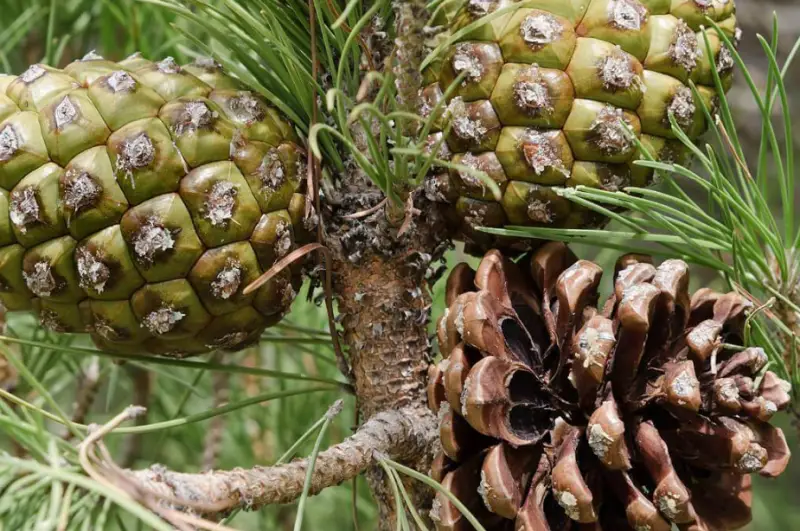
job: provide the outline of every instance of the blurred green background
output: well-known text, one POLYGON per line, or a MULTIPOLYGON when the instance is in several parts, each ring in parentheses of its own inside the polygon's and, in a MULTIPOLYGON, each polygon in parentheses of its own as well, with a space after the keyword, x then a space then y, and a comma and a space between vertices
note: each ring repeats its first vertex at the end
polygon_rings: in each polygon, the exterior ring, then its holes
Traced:
MULTIPOLYGON (((61 66, 93 50, 110 59, 121 59, 138 50, 151 59, 171 55, 182 61, 192 57, 192 52, 172 26, 185 24, 158 7, 130 0, 0 0, 0 72, 19 73, 32 63, 43 61, 61 66)), ((247 407, 213 420, 180 424, 176 427, 134 437, 113 436, 108 440, 116 458, 126 466, 145 467, 158 463, 182 471, 198 471, 208 464, 221 468, 244 467, 272 463, 320 417, 340 394, 332 390, 247 407), (203 456, 209 432, 221 435, 217 455, 203 456)), ((141 401, 136 392, 148 384, 150 391, 148 424, 206 412, 214 403, 214 387, 226 386, 230 403, 270 391, 309 387, 310 383, 157 365, 143 361, 121 365, 107 359, 99 359, 102 383, 89 419, 97 423, 108 419, 129 403, 141 401)), ((274 329, 259 348, 232 355, 221 361, 329 378, 338 376, 329 342, 323 309, 300 296, 289 320, 284 328, 274 329)), ((773 8, 778 12, 781 29, 781 53, 784 58, 800 32, 800 3, 796 0, 736 0, 744 37, 742 49, 758 83, 765 79, 766 63, 754 33, 771 34, 773 8)), ((755 479, 754 522, 748 529, 755 531, 800 530, 800 459, 795 459, 787 473, 777 480, 755 479)), ((306 515, 307 529, 353 529, 353 499, 361 529, 371 529, 376 515, 362 480, 354 499, 352 483, 331 489, 310 501, 306 515)), ((37 347, 17 347, 34 375, 67 407, 81 381, 74 376, 85 371, 93 360, 37 347)), ((294 504, 236 515, 228 524, 240 529, 292 529, 295 518, 294 504)), ((8 323, 16 335, 58 345, 88 346, 86 339, 51 335, 38 328, 31 316, 13 315, 8 323)), ((746 88, 739 82, 730 95, 741 124, 753 124, 739 131, 744 139, 758 139, 760 118, 746 88)), ((37 498, 13 498, 13 503, 0 497, 0 529, 16 529, 14 515, 25 515, 27 504, 34 506, 37 498)), ((323 444, 335 443, 350 434, 355 422, 353 398, 346 397, 344 411, 337 419, 323 444)), ((595 259, 607 268, 613 267, 615 254, 579 247, 581 257, 595 259)), ((138 529, 120 513, 103 525, 107 529, 138 529)), ((796 429, 785 416, 777 421, 786 431, 792 448, 800 447, 796 429)), ((443 309, 442 281, 435 286, 434 316, 443 309)), ((0 431, 0 449, 14 453, 14 442, 0 431)), ((450 265, 469 258, 456 249, 447 257, 450 265)), ((313 438, 298 448, 298 456, 310 452, 313 438)), ((791 87, 800 82, 800 65, 788 83, 791 87)), ((708 281, 708 274, 697 270, 694 278, 708 281)), ((793 104, 800 110, 800 98, 794 98, 793 104)))

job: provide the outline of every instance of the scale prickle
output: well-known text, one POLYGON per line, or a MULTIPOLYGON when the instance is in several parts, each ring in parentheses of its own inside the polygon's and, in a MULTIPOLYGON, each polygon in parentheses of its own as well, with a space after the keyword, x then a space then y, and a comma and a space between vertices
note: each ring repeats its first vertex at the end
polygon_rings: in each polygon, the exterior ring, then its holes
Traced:
POLYGON ((92 53, 61 70, 36 64, 17 77, 0 74, 0 300, 8 310, 35 310, 45 328, 62 333, 90 332, 98 347, 114 351, 184 356, 219 349, 238 349, 256 341, 265 328, 279 321, 288 310, 300 284, 299 270, 285 270, 253 294, 243 295, 244 288, 308 237, 304 188, 305 153, 298 144, 292 126, 259 96, 247 90, 211 59, 180 66, 171 57, 154 63, 136 54, 116 64, 92 53))
POLYGON ((657 161, 681 162, 688 151, 671 129, 670 114, 688 137, 696 140, 708 127, 703 105, 713 113, 717 103, 716 77, 725 91, 731 87, 734 65, 733 56, 709 21, 715 22, 732 42, 739 41, 734 0, 469 0, 438 9, 435 23, 449 30, 443 38, 456 41, 439 54, 426 73, 429 84, 422 90, 422 114, 428 116, 438 104, 443 113, 438 125, 450 123, 447 139, 440 130, 427 141, 444 149, 439 153, 455 165, 483 172, 499 187, 499 196, 472 172, 444 169, 431 175, 427 183, 429 198, 450 204, 452 221, 460 228, 464 240, 478 251, 514 243, 477 231, 476 227, 528 226, 575 228, 597 226, 605 220, 556 193, 559 187, 589 186, 615 192, 629 186, 645 187, 653 182, 653 170, 633 164, 644 157, 630 131, 657 161))

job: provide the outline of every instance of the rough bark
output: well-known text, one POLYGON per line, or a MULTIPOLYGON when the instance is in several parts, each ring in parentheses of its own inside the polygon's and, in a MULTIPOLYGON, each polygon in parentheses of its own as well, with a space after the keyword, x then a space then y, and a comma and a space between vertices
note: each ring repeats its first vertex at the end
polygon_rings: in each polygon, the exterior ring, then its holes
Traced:
MULTIPOLYGON (((413 408, 419 411, 426 411, 429 419, 433 418, 426 405, 425 392, 427 369, 430 362, 430 344, 426 330, 429 318, 430 300, 424 277, 428 262, 424 259, 425 251, 409 247, 389 258, 373 255, 354 264, 347 261, 337 261, 335 269, 335 285, 344 332, 344 342, 348 346, 361 419, 369 419, 400 408, 413 408)), ((382 469, 374 468, 368 472, 367 477, 380 509, 380 522, 388 524, 394 521, 394 501, 382 469)), ((414 469, 425 472, 429 470, 433 452, 434 437, 405 456, 403 462, 414 469)), ((430 507, 432 493, 418 482, 408 482, 406 486, 416 506, 422 508, 430 507)))
MULTIPOLYGON (((183 500, 196 512, 215 517, 235 507, 251 509, 269 504, 290 503, 301 495, 309 460, 303 459, 281 466, 208 472, 204 474, 190 474, 174 472, 157 465, 145 470, 127 472, 128 477, 140 492, 161 497, 167 500, 183 500)), ((437 433, 435 420, 427 408, 406 408, 399 410, 381 412, 369 420, 351 437, 319 454, 309 493, 314 494, 353 478, 375 463, 376 455, 390 455, 399 460, 407 460, 432 443, 437 433)))
POLYGON ((430 296, 410 270, 415 267, 408 262, 413 258, 401 256, 388 259, 373 256, 357 264, 337 263, 335 289, 339 299, 339 312, 343 317, 341 322, 345 331, 343 339, 349 348, 351 364, 355 379, 354 383, 362 418, 370 418, 378 412, 406 407, 423 406, 425 401, 425 376, 430 359, 427 327, 430 296))

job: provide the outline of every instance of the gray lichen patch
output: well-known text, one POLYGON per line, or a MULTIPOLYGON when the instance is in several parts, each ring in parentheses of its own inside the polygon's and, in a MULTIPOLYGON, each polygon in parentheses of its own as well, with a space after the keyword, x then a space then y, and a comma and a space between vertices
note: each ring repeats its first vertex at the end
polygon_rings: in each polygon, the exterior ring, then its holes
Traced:
POLYGON ((426 139, 423 146, 423 152, 425 155, 429 155, 433 154, 434 158, 444 161, 449 161, 452 157, 452 153, 449 147, 445 141, 440 141, 440 138, 435 135, 429 135, 426 139), (438 149, 436 148, 438 143, 438 149))
POLYGON ((767 464, 768 456, 766 449, 757 443, 751 443, 747 450, 739 460, 736 466, 742 473, 754 473, 759 471, 767 464))
POLYGON ((770 415, 777 413, 778 409, 776 404, 773 402, 764 398, 763 396, 758 398, 763 401, 763 406, 766 413, 770 415))
POLYGON ((475 171, 458 170, 459 177, 467 187, 478 189, 485 189, 485 184, 478 176, 476 172, 485 172, 482 161, 482 159, 469 152, 460 159, 460 165, 475 171))
POLYGON ((674 378, 671 384, 671 390, 678 397, 686 399, 690 398, 695 391, 698 385, 697 380, 686 371, 682 371, 676 378, 674 378))
POLYGON ((723 44, 720 52, 717 59, 717 71, 720 75, 724 75, 732 71, 735 65, 733 55, 727 46, 723 44))
POLYGON ((82 247, 77 250, 76 255, 77 267, 79 279, 79 285, 84 289, 94 291, 98 293, 103 293, 105 287, 111 276, 111 270, 98 255, 94 253, 85 247, 82 247))
POLYGON ((552 109, 550 93, 546 84, 542 81, 539 69, 536 65, 532 65, 521 74, 513 87, 513 95, 515 106, 527 114, 533 116, 538 116, 544 112, 552 109))
POLYGON ((205 345, 209 348, 216 349, 233 349, 241 345, 246 341, 249 335, 247 332, 241 331, 233 331, 214 339, 211 343, 205 345))
POLYGON ((105 340, 113 342, 120 341, 127 339, 128 334, 123 331, 119 330, 106 320, 95 316, 92 327, 95 333, 96 333, 105 340))
POLYGON ((582 359, 582 366, 586 369, 590 369, 594 367, 604 368, 607 354, 599 341, 615 341, 613 334, 600 332, 595 328, 589 327, 578 337, 578 345, 580 350, 576 354, 576 358, 582 359))
POLYGON ((216 299, 228 300, 238 292, 242 282, 242 268, 240 263, 236 260, 230 259, 225 266, 217 275, 215 279, 211 283, 211 293, 216 299))
POLYGON ((452 130, 455 135, 464 140, 472 140, 478 142, 487 134, 488 130, 480 119, 473 119, 468 112, 466 105, 461 97, 456 97, 451 102, 447 109, 448 114, 452 120, 452 130))
POLYGON ((44 260, 40 260, 34 264, 31 272, 23 271, 23 277, 29 290, 38 297, 48 297, 58 290, 60 286, 53 273, 50 263, 44 260))
POLYGON ((137 84, 135 79, 127 72, 123 71, 116 71, 108 76, 107 83, 114 93, 126 93, 133 92, 136 88, 137 84))
POLYGON ((630 180, 627 175, 622 174, 612 169, 610 169, 601 173, 601 183, 604 190, 611 192, 618 192, 630 184, 630 180))
MULTIPOLYGON (((489 215, 489 209, 488 205, 484 203, 471 205, 464 217, 464 221, 471 226, 482 226, 486 224, 486 221, 489 215)), ((457 318, 456 322, 457 326, 459 322, 457 318)), ((461 313, 459 317, 463 317, 461 313)), ((460 329, 458 333, 462 333, 460 329)), ((463 320, 461 322, 463 326, 463 320)))
POLYGON ((450 186, 448 178, 441 179, 434 176, 430 176, 424 180, 424 189, 425 197, 432 202, 441 203, 449 203, 448 196, 450 186))
POLYGON ((540 175, 549 168, 556 169, 569 178, 569 172, 566 168, 560 155, 559 151, 550 139, 543 134, 531 129, 526 132, 520 140, 520 147, 527 165, 538 175, 540 175))
POLYGON ((86 54, 82 57, 81 61, 83 62, 99 60, 104 60, 104 57, 100 55, 95 51, 97 50, 91 50, 86 54))
POLYGON ((183 312, 176 310, 170 306, 162 306, 162 307, 147 314, 142 321, 141 325, 154 335, 162 335, 170 332, 175 329, 178 325, 186 316, 183 312))
MULTIPOLYGON (((691 89, 685 86, 681 86, 674 94, 668 106, 668 113, 673 114, 677 123, 684 129, 688 129, 693 123, 695 114, 697 109, 694 101, 694 97, 691 89)), ((667 125, 669 124, 669 120, 667 116, 667 125)))
POLYGON ((57 130, 63 130, 68 125, 72 124, 78 117, 78 110, 71 100, 69 96, 65 96, 61 102, 56 107, 54 113, 54 118, 57 130))
POLYGON ((203 101, 191 101, 184 105, 179 117, 174 126, 174 130, 177 135, 181 136, 185 134, 193 134, 202 129, 207 129, 212 126, 218 115, 217 111, 212 111, 203 101))
POLYGON ((677 494, 667 491, 656 498, 656 504, 660 512, 666 516, 670 520, 674 521, 680 514, 681 510, 679 507, 680 499, 677 494))
POLYGON ((65 333, 69 331, 69 329, 61 320, 57 313, 48 308, 42 308, 39 314, 39 321, 42 327, 53 332, 60 333, 65 333))
MULTIPOLYGON (((96 181, 86 172, 71 169, 67 171, 64 186, 63 199, 65 206, 69 209, 76 215, 83 211, 94 207, 101 196, 103 190, 101 185, 96 181)), ((69 218, 67 222, 69 225, 69 218)))
POLYGON ((275 232, 277 239, 274 245, 274 251, 277 258, 282 258, 288 254, 292 246, 292 230, 290 224, 284 220, 280 220, 276 225, 275 232))
POLYGON ((286 182, 287 175, 284 165, 276 148, 271 148, 264 157, 261 163, 255 173, 259 178, 264 188, 271 191, 276 190, 286 182))
POLYGON ((168 74, 176 74, 181 72, 181 68, 178 64, 173 57, 170 56, 157 63, 156 64, 157 68, 161 73, 168 74))
POLYGON ((534 222, 544 224, 551 224, 553 220, 553 215, 549 208, 550 202, 548 201, 543 201, 537 198, 529 198, 529 200, 526 208, 526 212, 529 219, 534 222))
POLYGON ((120 152, 116 162, 116 171, 128 174, 135 170, 149 166, 155 160, 156 152, 155 146, 147 133, 143 132, 125 141, 120 152))
POLYGON ((756 354, 750 362, 749 366, 752 372, 756 372, 760 371, 767 362, 768 358, 763 348, 757 347, 753 349, 756 354))
POLYGON ((281 294, 281 308, 289 308, 296 297, 297 293, 292 283, 287 281, 283 287, 281 294))
POLYGON ((675 64, 683 68, 688 72, 692 72, 696 67, 700 50, 697 36, 691 29, 685 21, 679 20, 675 35, 668 51, 669 56, 675 64))
POLYGON ((634 69, 631 59, 621 48, 617 47, 614 51, 600 60, 599 69, 599 73, 604 85, 607 90, 625 90, 637 83, 642 83, 641 79, 634 69))
POLYGON ((431 510, 430 508, 429 515, 430 519, 434 522, 441 522, 442 519, 441 514, 442 508, 442 504, 438 497, 435 497, 431 505, 431 510))
POLYGON ((562 26, 554 16, 546 13, 538 13, 527 16, 520 25, 520 34, 523 40, 533 49, 538 49, 552 43, 561 37, 563 30, 562 26))
POLYGON ((465 73, 466 75, 462 84, 465 85, 471 82, 480 82, 484 73, 484 66, 480 58, 476 53, 474 45, 470 43, 461 43, 456 46, 452 61, 452 65, 454 72, 458 75, 465 73))
POLYGON ((247 123, 255 123, 264 120, 267 111, 263 102, 252 94, 248 92, 243 92, 227 101, 227 110, 238 120, 247 123))
POLYGON ((628 133, 626 128, 627 120, 622 110, 609 105, 599 112, 597 117, 591 126, 592 140, 597 147, 606 155, 614 155, 626 152, 633 146, 633 140, 628 133))
MULTIPOLYGON (((456 315, 454 321, 453 321, 457 331, 462 337, 464 333, 465 321, 465 305, 463 301, 457 299, 455 311, 456 315)), ((465 386, 466 388, 466 381, 465 386)))
POLYGON ((319 216, 317 213, 316 207, 312 204, 308 206, 308 212, 303 218, 302 224, 305 229, 309 232, 316 230, 319 224, 319 216))
POLYGON ((638 284, 634 284, 625 288, 622 293, 622 304, 630 303, 641 297, 645 297, 653 290, 653 286, 650 284, 640 283, 638 284))
POLYGON ((21 233, 25 234, 29 226, 34 223, 42 222, 42 210, 40 206, 35 188, 29 186, 19 190, 15 190, 11 193, 10 212, 10 218, 12 222, 18 229, 21 233))
POLYGON ((28 85, 39 79, 46 74, 46 70, 41 66, 36 64, 30 66, 27 70, 20 75, 20 79, 27 85, 28 85))
POLYGON ((597 424, 589 424, 587 432, 589 445, 595 455, 601 460, 605 461, 608 454, 614 441, 614 439, 607 433, 603 429, 601 425, 597 424))
POLYGON ((11 124, 6 124, 0 131, 0 162, 5 162, 12 159, 19 149, 19 144, 20 142, 19 137, 15 129, 11 124))
POLYGON ((494 11, 497 6, 497 0, 468 0, 466 8, 469 13, 475 17, 482 17, 494 11))
POLYGON ((217 72, 222 70, 222 66, 212 57, 199 57, 194 60, 193 65, 200 67, 210 72, 217 72))
POLYGON ((566 490, 559 491, 554 489, 553 492, 555 499, 570 519, 575 520, 579 520, 580 516, 580 510, 578 506, 577 499, 570 491, 566 490))
POLYGON ((486 472, 483 468, 480 473, 480 482, 478 486, 477 491, 486 508, 491 510, 492 506, 491 502, 492 498, 495 494, 493 491, 492 486, 488 481, 486 474, 486 472))
POLYGON ((636 0, 612 0, 609 4, 608 18, 612 25, 620 29, 636 31, 640 30, 645 22, 647 17, 647 9, 640 3, 636 0))
POLYGON ((134 254, 140 262, 148 265, 152 264, 156 257, 161 254, 174 249, 176 243, 171 231, 154 218, 150 218, 142 225, 136 233, 133 239, 134 254))
POLYGON ((738 388, 733 380, 729 379, 723 379, 718 386, 718 392, 720 397, 724 400, 728 402, 737 402, 740 398, 740 393, 738 388))
POLYGON ((236 207, 238 190, 235 184, 228 181, 219 181, 213 184, 205 199, 203 216, 214 226, 225 226, 233 218, 233 214, 236 207))

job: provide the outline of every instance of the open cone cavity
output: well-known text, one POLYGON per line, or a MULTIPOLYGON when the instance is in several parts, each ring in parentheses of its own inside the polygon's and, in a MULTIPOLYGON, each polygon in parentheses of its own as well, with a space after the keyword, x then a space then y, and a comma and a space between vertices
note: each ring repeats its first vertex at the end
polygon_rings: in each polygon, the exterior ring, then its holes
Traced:
MULTIPOLYGON (((752 305, 736 293, 720 294, 704 289, 690 295, 688 266, 680 260, 668 260, 656 267, 647 257, 628 255, 617 261, 612 294, 602 302, 597 294, 603 271, 594 263, 577 259, 564 244, 550 243, 515 263, 497 251, 486 253, 476 272, 462 264, 453 270, 446 286, 447 308, 436 329, 444 360, 430 369, 429 405, 439 413, 442 449, 430 473, 461 500, 488 530, 544 531, 589 529, 667 531, 671 529, 721 531, 743 527, 751 518, 750 474, 775 477, 785 470, 790 454, 782 431, 769 423, 773 415, 789 406, 788 384, 767 368, 767 357, 760 348, 729 348, 743 342, 745 321, 752 305)), ((468 529, 466 520, 445 495, 438 494, 431 516, 440 530, 468 529)))

